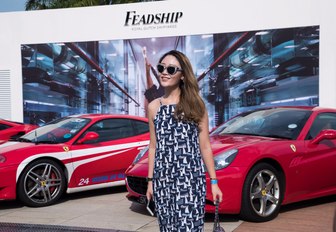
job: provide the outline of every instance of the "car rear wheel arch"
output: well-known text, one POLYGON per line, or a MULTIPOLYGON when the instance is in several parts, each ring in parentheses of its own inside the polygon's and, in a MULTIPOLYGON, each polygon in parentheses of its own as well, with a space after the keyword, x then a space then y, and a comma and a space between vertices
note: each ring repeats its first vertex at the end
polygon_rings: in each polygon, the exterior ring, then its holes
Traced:
MULTIPOLYGON (((66 168, 61 161, 51 157, 45 157, 36 159, 27 164, 21 173, 17 183, 17 193, 18 199, 28 206, 35 207, 41 207, 51 205, 58 201, 60 197, 64 194, 67 188, 68 178, 68 173, 66 168), (57 178, 54 180, 58 180, 61 182, 55 183, 58 181, 51 181, 49 182, 52 186, 56 183, 55 187, 57 191, 56 195, 44 202, 35 201, 33 196, 29 197, 27 191, 27 185, 29 178, 32 179, 29 173, 33 173, 39 168, 39 172, 43 169, 50 169, 53 173, 53 178, 57 178), (26 185, 26 187, 23 186, 26 185)), ((37 187, 32 185, 39 183, 45 182, 38 177, 34 177, 35 179, 30 184, 31 190, 37 187)))
POLYGON ((271 220, 277 216, 279 212, 280 206, 284 197, 285 189, 285 176, 283 170, 278 162, 274 160, 270 159, 261 160, 251 167, 248 173, 245 178, 243 185, 240 215, 244 220, 258 222, 268 221, 271 220), (265 210, 261 209, 263 204, 268 206, 265 206, 265 210), (267 181, 273 179, 275 180, 271 182, 267 181), (277 199, 274 204, 273 199, 277 199))

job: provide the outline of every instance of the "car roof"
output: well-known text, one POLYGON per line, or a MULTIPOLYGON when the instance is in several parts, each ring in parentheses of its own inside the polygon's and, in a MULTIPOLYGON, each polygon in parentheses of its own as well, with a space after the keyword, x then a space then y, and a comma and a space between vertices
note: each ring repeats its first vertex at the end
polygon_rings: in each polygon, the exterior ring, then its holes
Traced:
POLYGON ((83 118, 94 119, 98 119, 115 118, 124 118, 137 120, 146 121, 147 123, 148 119, 147 118, 139 116, 132 115, 120 114, 79 114, 77 115, 71 115, 67 117, 71 117, 83 118))
POLYGON ((13 121, 0 118, 0 122, 5 123, 3 124, 17 125, 22 125, 25 123, 13 121))
POLYGON ((324 107, 316 106, 268 106, 264 107, 258 108, 248 111, 243 112, 241 113, 245 113, 257 111, 271 109, 302 109, 306 110, 315 111, 328 110, 335 111, 336 109, 324 107))
POLYGON ((336 112, 336 108, 327 107, 317 106, 280 106, 278 107, 274 107, 277 108, 287 108, 302 109, 314 111, 329 111, 336 112))
POLYGON ((336 108, 326 107, 317 106, 315 107, 314 108, 313 106, 312 111, 334 111, 335 113, 336 109, 336 108))
POLYGON ((230 119, 230 120, 238 116, 242 116, 258 111, 273 109, 287 109, 308 110, 314 112, 336 112, 336 108, 327 107, 315 106, 267 106, 269 107, 265 106, 267 107, 263 107, 245 111, 237 114, 231 118, 230 119))
POLYGON ((317 107, 315 106, 274 106, 272 107, 271 105, 270 107, 262 108, 265 109, 272 109, 279 108, 277 109, 285 108, 300 109, 312 110, 317 107))

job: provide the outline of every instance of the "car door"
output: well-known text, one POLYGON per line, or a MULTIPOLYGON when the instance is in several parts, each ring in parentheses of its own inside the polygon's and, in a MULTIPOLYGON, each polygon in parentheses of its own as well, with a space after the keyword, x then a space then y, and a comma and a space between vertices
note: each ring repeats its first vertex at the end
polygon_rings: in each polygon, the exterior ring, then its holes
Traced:
POLYGON ((336 139, 324 139, 317 143, 312 143, 313 139, 317 137, 322 130, 327 129, 336 129, 336 113, 319 113, 315 118, 310 128, 305 140, 306 152, 302 157, 298 165, 297 174, 301 177, 297 180, 301 182, 296 184, 301 187, 300 192, 310 195, 316 193, 325 191, 333 187, 334 189, 336 186, 336 170, 335 166, 336 162, 336 139))
MULTIPOLYGON (((141 134, 137 134, 138 130, 135 129, 133 120, 126 118, 112 118, 102 120, 90 126, 83 135, 88 132, 94 132, 99 135, 98 139, 87 144, 76 144, 71 148, 73 157, 81 157, 79 161, 74 163, 74 175, 76 179, 77 186, 84 186, 124 180, 124 174, 126 169, 132 162, 141 147, 149 143, 149 136, 148 129, 141 134)), ((144 127, 149 125, 143 121, 144 127)))

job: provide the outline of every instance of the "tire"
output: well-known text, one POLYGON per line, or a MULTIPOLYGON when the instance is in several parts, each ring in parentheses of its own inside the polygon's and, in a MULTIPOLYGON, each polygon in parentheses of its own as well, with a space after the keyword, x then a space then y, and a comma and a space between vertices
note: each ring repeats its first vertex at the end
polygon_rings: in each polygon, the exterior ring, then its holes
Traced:
POLYGON ((46 159, 40 159, 42 160, 37 160, 27 165, 27 166, 22 173, 19 179, 17 187, 17 191, 18 197, 25 205, 33 207, 41 207, 51 205, 58 201, 63 194, 65 190, 66 186, 66 179, 63 170, 60 165, 56 162, 52 160, 46 159))
POLYGON ((242 204, 240 216, 247 221, 259 222, 263 222, 268 221, 274 219, 278 215, 283 198, 284 192, 284 179, 281 173, 277 170, 271 165, 267 163, 259 163, 253 167, 250 171, 247 176, 243 187, 242 200, 242 204))

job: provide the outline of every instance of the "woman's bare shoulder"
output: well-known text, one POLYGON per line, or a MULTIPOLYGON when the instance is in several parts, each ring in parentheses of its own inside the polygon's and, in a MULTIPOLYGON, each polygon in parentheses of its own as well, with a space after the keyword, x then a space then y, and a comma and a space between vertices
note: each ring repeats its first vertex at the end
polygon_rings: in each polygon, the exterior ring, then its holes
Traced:
POLYGON ((156 115, 157 112, 159 107, 160 107, 160 99, 158 98, 156 99, 155 99, 148 104, 148 110, 149 115, 156 115))

